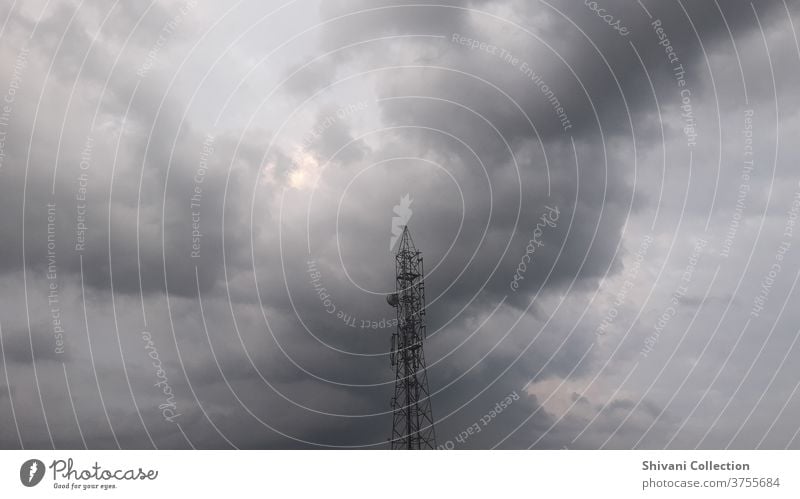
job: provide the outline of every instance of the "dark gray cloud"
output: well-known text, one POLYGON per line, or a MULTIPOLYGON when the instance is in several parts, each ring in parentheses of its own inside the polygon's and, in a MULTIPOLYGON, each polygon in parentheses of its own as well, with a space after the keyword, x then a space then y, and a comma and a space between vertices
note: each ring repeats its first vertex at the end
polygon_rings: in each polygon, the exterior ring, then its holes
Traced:
POLYGON ((406 195, 411 201, 410 231, 425 256, 428 334, 426 353, 438 442, 461 448, 794 447, 798 404, 794 397, 797 313, 789 306, 798 261, 788 229, 797 185, 796 160, 798 51, 791 32, 798 12, 781 2, 642 2, 603 0, 596 3, 630 32, 623 36, 582 2, 433 2, 410 6, 390 1, 300 2, 265 18, 274 6, 248 5, 227 14, 211 4, 175 1, 146 6, 58 3, 41 16, 19 7, 0 7, 8 19, 0 52, 0 99, 12 92, 0 170, 0 348, 0 446, 7 448, 226 448, 385 447, 391 420, 389 401, 394 377, 387 358, 393 313, 383 296, 394 288, 390 241, 393 211, 406 195), (683 66, 698 143, 688 147, 678 78, 652 23, 658 20, 683 66), (747 117, 752 118, 753 171, 744 169, 747 117), (498 402, 515 396, 503 413, 484 419, 498 402), (765 297, 763 284, 777 260, 781 266, 765 297), (482 431, 461 442, 455 438, 477 423, 482 431), (749 315, 759 295, 764 305, 759 317, 749 315))

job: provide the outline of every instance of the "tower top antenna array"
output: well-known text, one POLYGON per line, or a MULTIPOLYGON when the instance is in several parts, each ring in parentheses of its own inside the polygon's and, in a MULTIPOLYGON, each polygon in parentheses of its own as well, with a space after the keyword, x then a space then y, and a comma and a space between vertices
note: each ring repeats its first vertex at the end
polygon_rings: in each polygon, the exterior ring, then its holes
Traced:
POLYGON ((421 253, 414 245, 408 227, 404 226, 403 232, 395 255, 396 285, 396 292, 387 296, 387 302, 396 309, 397 319, 397 330, 392 334, 390 356, 391 364, 395 369, 395 389, 391 404, 393 411, 393 427, 390 441, 392 449, 434 449, 436 444, 423 345, 426 335, 425 315, 426 311, 423 260, 421 253))

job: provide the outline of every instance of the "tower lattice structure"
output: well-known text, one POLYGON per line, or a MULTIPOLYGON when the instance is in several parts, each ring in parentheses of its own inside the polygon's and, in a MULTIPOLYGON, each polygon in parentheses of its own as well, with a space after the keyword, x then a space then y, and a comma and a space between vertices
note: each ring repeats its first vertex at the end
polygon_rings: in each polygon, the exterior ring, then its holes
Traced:
POLYGON ((390 441, 392 449, 434 449, 436 444, 423 344, 426 337, 425 312, 426 313, 423 257, 414 245, 407 226, 405 226, 395 255, 396 285, 396 292, 388 297, 389 303, 396 308, 397 328, 391 337, 390 363, 395 369, 395 388, 391 404, 393 411, 393 427, 390 441))

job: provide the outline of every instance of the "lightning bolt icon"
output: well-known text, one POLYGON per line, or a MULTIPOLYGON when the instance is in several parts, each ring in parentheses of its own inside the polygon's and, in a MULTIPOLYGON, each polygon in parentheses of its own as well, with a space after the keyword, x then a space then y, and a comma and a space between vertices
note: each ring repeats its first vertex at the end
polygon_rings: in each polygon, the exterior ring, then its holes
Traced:
POLYGON ((29 471, 29 475, 28 482, 31 483, 33 479, 34 476, 38 470, 38 465, 36 461, 32 462, 29 471))

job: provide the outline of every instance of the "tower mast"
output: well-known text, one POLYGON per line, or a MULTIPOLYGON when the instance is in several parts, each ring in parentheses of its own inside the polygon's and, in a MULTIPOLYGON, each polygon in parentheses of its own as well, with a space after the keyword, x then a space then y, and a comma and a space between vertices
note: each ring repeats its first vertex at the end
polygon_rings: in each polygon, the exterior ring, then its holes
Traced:
POLYGON ((426 337, 424 272, 421 252, 416 249, 412 240, 407 226, 404 227, 395 257, 396 279, 396 292, 388 297, 389 304, 396 308, 397 320, 397 329, 392 335, 390 356, 391 364, 395 369, 395 389, 391 404, 393 409, 393 427, 390 441, 392 449, 434 449, 436 444, 423 346, 426 337))

